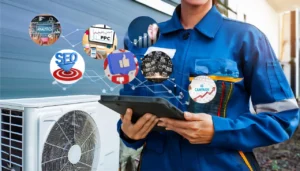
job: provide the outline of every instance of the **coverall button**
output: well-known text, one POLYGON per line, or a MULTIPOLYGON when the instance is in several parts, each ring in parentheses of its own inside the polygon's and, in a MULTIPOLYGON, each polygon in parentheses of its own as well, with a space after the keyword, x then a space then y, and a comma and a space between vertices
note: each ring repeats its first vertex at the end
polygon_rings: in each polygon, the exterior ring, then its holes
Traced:
POLYGON ((185 33, 183 35, 183 40, 187 40, 189 38, 190 34, 189 32, 185 33))

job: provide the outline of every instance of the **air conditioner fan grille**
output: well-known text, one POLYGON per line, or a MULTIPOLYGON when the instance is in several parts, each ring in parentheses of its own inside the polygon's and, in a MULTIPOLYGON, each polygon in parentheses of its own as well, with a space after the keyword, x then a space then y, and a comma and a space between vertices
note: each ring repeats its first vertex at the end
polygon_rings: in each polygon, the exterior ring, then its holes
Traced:
POLYGON ((62 171, 90 171, 97 169, 93 165, 94 160, 98 157, 100 145, 99 144, 99 133, 96 125, 94 121, 90 115, 82 111, 71 111, 62 116, 55 124, 51 130, 45 143, 42 156, 42 171, 51 171, 55 170, 62 171), (81 154, 73 154, 75 155, 79 155, 80 160, 73 164, 72 161, 69 157, 70 157, 70 149, 74 146, 79 146, 81 150, 81 154))

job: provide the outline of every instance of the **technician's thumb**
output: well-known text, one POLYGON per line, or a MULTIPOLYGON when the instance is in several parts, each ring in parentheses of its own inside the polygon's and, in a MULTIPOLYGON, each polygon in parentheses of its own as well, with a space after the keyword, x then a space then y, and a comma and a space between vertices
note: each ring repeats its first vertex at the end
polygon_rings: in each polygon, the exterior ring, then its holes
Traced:
POLYGON ((193 121, 202 120, 201 118, 201 114, 196 114, 188 112, 185 112, 184 115, 185 119, 189 121, 193 121))
POLYGON ((128 121, 126 122, 131 122, 132 114, 132 112, 133 114, 132 109, 128 108, 126 111, 126 113, 124 117, 124 120, 128 121))

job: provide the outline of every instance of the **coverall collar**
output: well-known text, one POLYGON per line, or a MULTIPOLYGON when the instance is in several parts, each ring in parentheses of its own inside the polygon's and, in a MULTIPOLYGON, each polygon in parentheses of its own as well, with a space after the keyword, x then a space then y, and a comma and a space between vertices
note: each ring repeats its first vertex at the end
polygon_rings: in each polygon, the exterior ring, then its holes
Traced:
MULTIPOLYGON (((223 18, 219 11, 217 9, 215 5, 213 5, 211 9, 209 11, 203 18, 195 27, 195 29, 204 35, 210 38, 214 38, 216 34, 220 28, 222 24, 223 20, 223 18)), ((160 30, 162 34, 164 34, 184 29, 180 21, 180 15, 181 5, 178 5, 175 10, 171 19, 160 25, 160 30)))

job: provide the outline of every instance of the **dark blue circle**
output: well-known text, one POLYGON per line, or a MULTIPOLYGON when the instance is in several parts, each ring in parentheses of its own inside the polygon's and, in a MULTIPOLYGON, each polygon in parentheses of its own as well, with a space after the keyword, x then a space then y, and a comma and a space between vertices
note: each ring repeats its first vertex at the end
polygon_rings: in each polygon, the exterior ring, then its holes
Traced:
POLYGON ((135 18, 130 24, 128 28, 128 36, 131 42, 135 41, 133 40, 139 38, 139 36, 143 36, 145 34, 143 33, 148 33, 148 28, 150 24, 157 24, 157 22, 153 19, 151 17, 145 16, 141 16, 136 18, 135 18))

